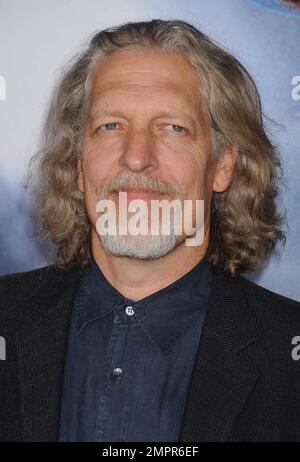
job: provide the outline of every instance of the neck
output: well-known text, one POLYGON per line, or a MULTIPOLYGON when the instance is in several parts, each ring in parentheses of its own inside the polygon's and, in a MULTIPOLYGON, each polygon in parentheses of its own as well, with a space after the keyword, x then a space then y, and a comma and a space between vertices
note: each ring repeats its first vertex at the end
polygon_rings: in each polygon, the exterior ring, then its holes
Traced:
POLYGON ((125 297, 135 301, 140 300, 150 295, 171 284, 188 272, 201 261, 205 254, 208 246, 208 242, 209 228, 205 230, 203 243, 199 246, 186 246, 183 242, 165 256, 153 259, 143 260, 126 257, 119 257, 108 253, 102 246, 99 237, 92 228, 92 250, 93 256, 99 268, 109 283, 125 297))

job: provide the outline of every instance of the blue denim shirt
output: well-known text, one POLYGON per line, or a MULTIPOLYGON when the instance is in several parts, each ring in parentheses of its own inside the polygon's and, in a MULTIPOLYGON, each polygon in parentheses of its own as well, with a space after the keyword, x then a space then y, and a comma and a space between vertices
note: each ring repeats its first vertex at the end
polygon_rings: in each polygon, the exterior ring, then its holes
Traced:
POLYGON ((136 302, 124 297, 107 281, 95 261, 84 273, 77 290, 71 319, 65 368, 59 441, 133 442, 174 442, 178 439, 188 391, 206 310, 211 283, 211 269, 205 257, 186 274, 172 284, 136 302))

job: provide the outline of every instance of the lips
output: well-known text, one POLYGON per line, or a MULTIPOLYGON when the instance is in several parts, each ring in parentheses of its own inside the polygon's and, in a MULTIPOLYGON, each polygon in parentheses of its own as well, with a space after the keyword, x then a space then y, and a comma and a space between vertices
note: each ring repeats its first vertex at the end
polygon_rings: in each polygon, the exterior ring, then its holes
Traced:
POLYGON ((133 189, 127 189, 123 188, 115 192, 117 193, 122 192, 126 192, 127 194, 127 198, 130 199, 137 198, 142 199, 146 199, 158 197, 162 195, 162 193, 154 191, 150 191, 146 189, 137 189, 131 188, 133 189))

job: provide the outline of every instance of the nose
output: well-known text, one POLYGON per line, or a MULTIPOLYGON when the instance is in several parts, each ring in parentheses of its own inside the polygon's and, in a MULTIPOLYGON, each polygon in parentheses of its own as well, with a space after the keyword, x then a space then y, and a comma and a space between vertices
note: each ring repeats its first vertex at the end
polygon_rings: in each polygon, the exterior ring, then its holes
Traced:
POLYGON ((133 172, 138 173, 144 171, 151 171, 157 167, 157 158, 154 152, 154 147, 151 138, 150 134, 145 130, 137 130, 131 132, 128 136, 119 163, 121 167, 131 170, 133 172))

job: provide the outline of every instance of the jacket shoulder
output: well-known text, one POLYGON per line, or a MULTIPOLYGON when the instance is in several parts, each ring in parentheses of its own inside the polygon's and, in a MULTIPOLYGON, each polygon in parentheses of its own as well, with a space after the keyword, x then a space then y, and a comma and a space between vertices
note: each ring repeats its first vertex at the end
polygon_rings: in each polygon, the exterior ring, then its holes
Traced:
POLYGON ((72 268, 63 270, 52 264, 32 270, 4 275, 0 277, 0 323, 20 324, 29 320, 36 311, 36 306, 45 306, 54 301, 63 293, 71 282, 76 279, 76 273, 77 266, 72 268))
POLYGON ((53 280, 59 279, 61 271, 54 265, 48 265, 46 266, 37 268, 29 271, 17 272, 0 276, 0 303, 8 297, 7 301, 18 296, 22 296, 25 299, 33 294, 33 293, 44 285, 49 286, 53 280))
POLYGON ((264 308, 265 312, 273 315, 279 317, 288 317, 292 320, 298 319, 298 322, 300 322, 300 302, 287 297, 270 290, 250 280, 243 276, 239 276, 243 290, 247 298, 250 305, 258 305, 258 300, 262 300, 264 303, 264 308))
POLYGON ((37 268, 32 270, 12 273, 0 276, 0 286, 4 286, 7 284, 23 283, 26 281, 34 279, 43 279, 50 272, 56 271, 54 270, 56 269, 55 265, 48 265, 46 266, 37 268))

